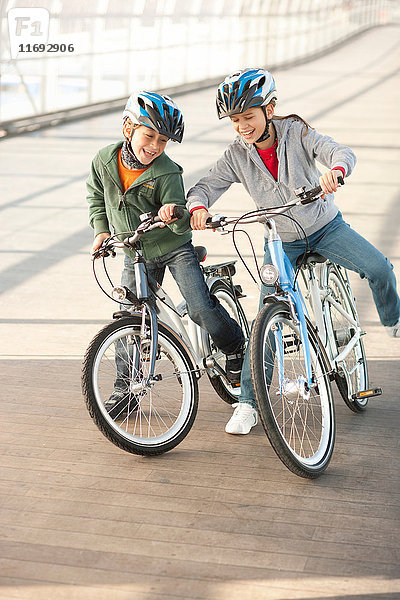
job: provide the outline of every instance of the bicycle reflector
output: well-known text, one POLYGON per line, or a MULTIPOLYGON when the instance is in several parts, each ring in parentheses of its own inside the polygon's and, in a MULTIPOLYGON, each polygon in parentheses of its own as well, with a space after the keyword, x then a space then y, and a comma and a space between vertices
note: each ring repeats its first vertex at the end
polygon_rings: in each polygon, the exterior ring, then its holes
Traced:
POLYGON ((125 288, 121 286, 116 286, 118 287, 114 287, 111 293, 112 298, 117 301, 122 301, 126 299, 127 295, 126 290, 125 288))
POLYGON ((278 269, 274 265, 270 264, 264 264, 260 269, 260 277, 263 283, 269 286, 275 285, 279 278, 279 274, 278 269))

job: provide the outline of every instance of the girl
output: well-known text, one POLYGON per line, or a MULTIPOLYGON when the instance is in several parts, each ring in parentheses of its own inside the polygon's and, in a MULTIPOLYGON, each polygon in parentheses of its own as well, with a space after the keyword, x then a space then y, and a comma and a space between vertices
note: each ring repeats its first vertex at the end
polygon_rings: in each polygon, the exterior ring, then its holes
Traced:
MULTIPOLYGON (((338 188, 338 177, 351 175, 356 159, 350 148, 340 145, 331 138, 320 134, 295 113, 285 117, 273 116, 277 97, 274 80, 269 72, 261 69, 246 69, 228 76, 218 88, 216 104, 219 118, 229 117, 235 131, 239 134, 206 176, 189 190, 187 206, 191 213, 191 227, 196 230, 204 229, 209 214, 208 209, 235 181, 242 183, 259 208, 278 206, 294 200, 294 189, 304 186, 311 188, 320 184, 324 193, 316 202, 291 209, 288 213, 299 222, 307 234, 310 249, 323 255, 328 259, 356 272, 368 280, 381 321, 390 337, 400 337, 400 300, 396 290, 396 282, 391 263, 373 246, 345 223, 335 204, 333 194, 338 188), (316 166, 316 159, 330 170, 321 175, 316 166)), ((251 384, 248 353, 246 353, 241 378, 241 394, 233 415, 226 426, 225 431, 232 434, 247 434, 257 422, 257 413, 251 384)), ((303 234, 293 221, 282 216, 274 218, 286 252, 293 266, 306 249, 303 234)), ((272 261, 265 245, 264 264, 272 261)), ((263 295, 272 289, 262 286, 261 305, 263 295)))

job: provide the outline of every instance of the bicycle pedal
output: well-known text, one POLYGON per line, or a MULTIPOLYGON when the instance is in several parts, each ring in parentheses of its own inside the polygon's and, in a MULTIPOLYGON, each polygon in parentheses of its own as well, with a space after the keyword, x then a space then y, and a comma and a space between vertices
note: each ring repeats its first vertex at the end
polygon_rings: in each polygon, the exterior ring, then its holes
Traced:
POLYGON ((367 398, 371 397, 380 396, 382 393, 382 388, 379 387, 371 389, 362 391, 352 395, 352 399, 355 400, 367 398))
POLYGON ((229 383, 232 388, 240 388, 240 382, 236 383, 232 383, 230 381, 229 383))

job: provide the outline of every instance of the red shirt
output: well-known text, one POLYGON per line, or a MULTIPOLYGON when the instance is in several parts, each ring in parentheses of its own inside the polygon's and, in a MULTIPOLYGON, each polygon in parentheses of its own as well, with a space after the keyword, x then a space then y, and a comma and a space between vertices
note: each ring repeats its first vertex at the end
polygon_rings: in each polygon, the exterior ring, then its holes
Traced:
POLYGON ((277 154, 277 142, 278 142, 277 138, 272 146, 264 150, 257 148, 257 152, 258 152, 264 164, 272 175, 276 181, 278 177, 278 166, 279 164, 277 154))

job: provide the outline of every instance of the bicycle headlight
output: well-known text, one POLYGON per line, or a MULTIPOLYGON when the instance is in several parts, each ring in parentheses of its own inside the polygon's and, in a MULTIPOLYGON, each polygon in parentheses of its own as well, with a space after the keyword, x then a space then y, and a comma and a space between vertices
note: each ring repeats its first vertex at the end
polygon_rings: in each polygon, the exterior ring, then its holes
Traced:
POLYGON ((260 269, 260 277, 262 281, 265 285, 270 286, 274 285, 278 281, 279 275, 278 269, 274 265, 270 264, 264 264, 260 269))
POLYGON ((114 287, 111 293, 112 298, 117 301, 122 301, 126 299, 126 290, 125 288, 121 286, 116 286, 118 287, 114 287))

